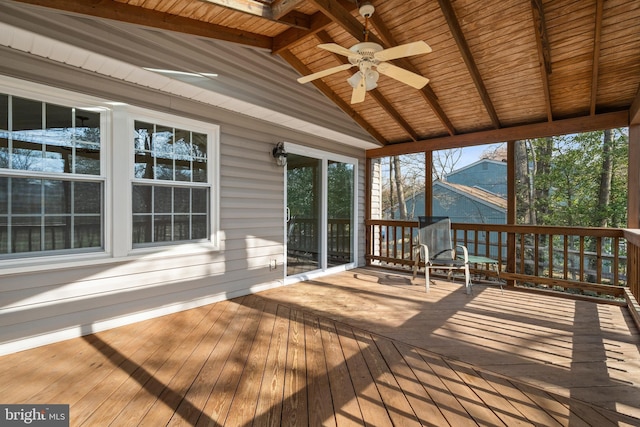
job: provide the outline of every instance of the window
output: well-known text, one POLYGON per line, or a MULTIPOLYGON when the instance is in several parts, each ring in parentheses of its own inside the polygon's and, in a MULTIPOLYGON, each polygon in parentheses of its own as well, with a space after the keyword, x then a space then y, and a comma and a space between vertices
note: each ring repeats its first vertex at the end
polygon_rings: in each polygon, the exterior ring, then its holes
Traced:
POLYGON ((104 249, 104 178, 101 172, 101 112, 88 110, 0 93, 0 258, 22 256, 26 254, 99 250, 104 249))
POLYGON ((211 233, 211 187, 209 173, 209 144, 212 138, 206 132, 182 128, 147 120, 135 120, 133 132, 134 156, 134 172, 132 194, 133 217, 132 240, 134 248, 176 242, 209 240, 211 233))

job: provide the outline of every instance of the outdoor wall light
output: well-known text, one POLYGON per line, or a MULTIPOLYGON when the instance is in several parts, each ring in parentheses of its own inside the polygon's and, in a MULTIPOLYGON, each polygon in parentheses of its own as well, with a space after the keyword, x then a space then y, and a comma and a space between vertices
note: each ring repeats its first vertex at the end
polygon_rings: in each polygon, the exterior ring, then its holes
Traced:
POLYGON ((272 155, 276 160, 277 165, 280 166, 285 166, 287 162, 287 152, 285 151, 284 144, 283 142, 278 142, 272 151, 272 155))

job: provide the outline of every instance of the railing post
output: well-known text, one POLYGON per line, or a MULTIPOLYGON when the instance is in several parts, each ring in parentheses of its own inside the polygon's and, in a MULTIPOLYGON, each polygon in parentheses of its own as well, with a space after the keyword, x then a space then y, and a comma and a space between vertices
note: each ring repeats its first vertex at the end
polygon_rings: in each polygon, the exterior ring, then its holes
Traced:
MULTIPOLYGON (((506 273, 516 273, 516 232, 507 232, 507 258, 506 273)), ((513 280, 507 280, 507 286, 515 286, 515 281, 513 280)))

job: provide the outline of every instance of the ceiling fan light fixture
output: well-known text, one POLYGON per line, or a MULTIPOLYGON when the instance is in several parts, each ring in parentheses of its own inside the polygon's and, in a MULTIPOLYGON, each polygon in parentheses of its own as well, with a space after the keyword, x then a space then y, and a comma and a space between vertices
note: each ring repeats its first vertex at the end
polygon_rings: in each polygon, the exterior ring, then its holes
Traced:
POLYGON ((363 72, 359 71, 355 73, 347 80, 347 81, 352 88, 356 88, 362 79, 362 73, 363 72))
POLYGON ((379 73, 376 71, 370 69, 366 71, 365 76, 365 82, 366 90, 368 91, 376 88, 377 86, 377 82, 379 77, 379 73))

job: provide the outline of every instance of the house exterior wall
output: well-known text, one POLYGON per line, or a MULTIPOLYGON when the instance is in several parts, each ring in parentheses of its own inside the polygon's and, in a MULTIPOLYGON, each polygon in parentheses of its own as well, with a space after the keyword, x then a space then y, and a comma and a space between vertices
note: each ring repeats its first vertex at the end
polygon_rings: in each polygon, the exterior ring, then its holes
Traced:
MULTIPOLYGON (((281 285, 284 281, 284 174, 271 157, 271 150, 278 141, 286 141, 352 157, 358 159, 358 230, 364 230, 364 150, 331 141, 176 96, 166 94, 7 50, 2 52, 4 60, 0 66, 0 84, 16 77, 47 87, 64 89, 110 101, 118 102, 219 126, 219 241, 218 249, 208 245, 172 245, 140 253, 131 252, 121 255, 111 252, 79 257, 58 257, 55 261, 36 258, 0 264, 0 354, 5 354, 134 322, 281 285)), ((357 256, 358 264, 364 264, 364 233, 359 233, 357 256)), ((117 187, 108 192, 111 206, 116 206, 122 194, 117 187)), ((112 213, 107 212, 107 227, 123 226, 112 213)), ((111 164, 110 175, 118 167, 111 164)), ((120 242, 113 242, 112 249, 119 246, 120 242)), ((108 139, 108 149, 114 149, 108 139)))
POLYGON ((457 170, 447 175, 446 181, 451 183, 465 185, 471 187, 476 186, 492 193, 506 198, 507 194, 507 184, 506 179, 507 167, 507 163, 486 159, 482 160, 457 170))

